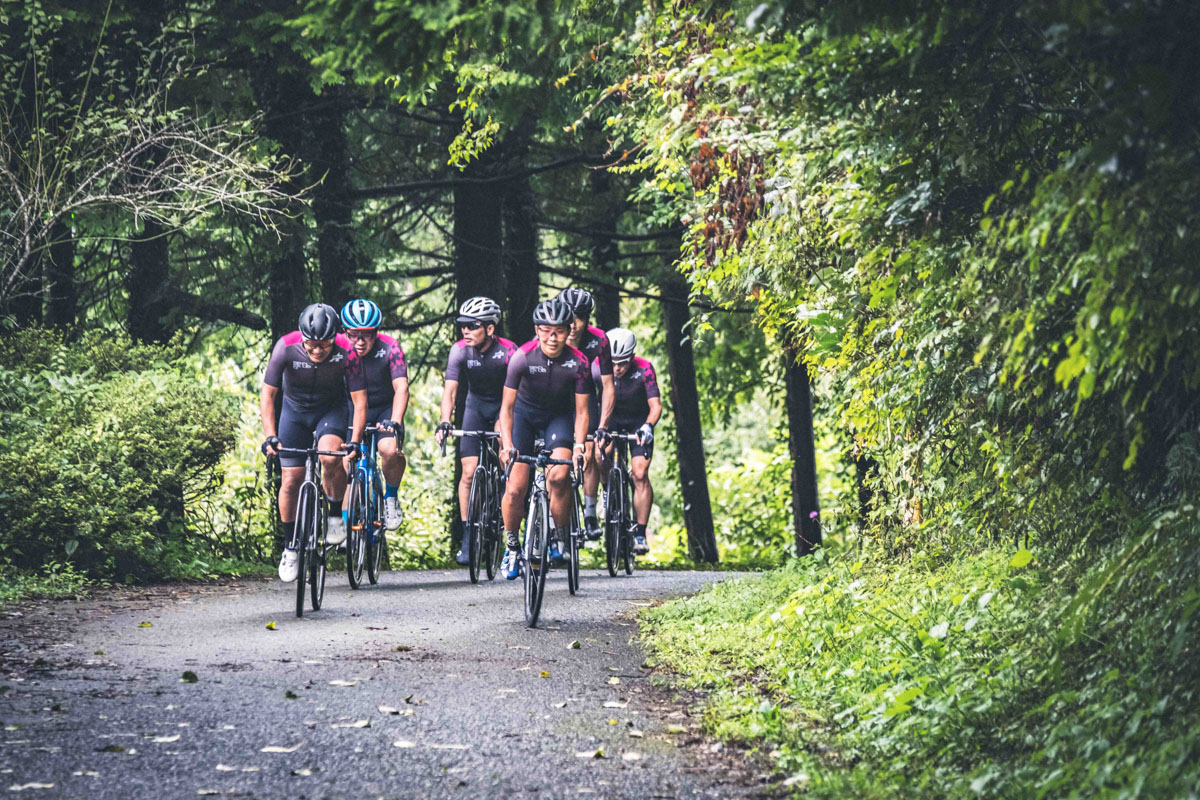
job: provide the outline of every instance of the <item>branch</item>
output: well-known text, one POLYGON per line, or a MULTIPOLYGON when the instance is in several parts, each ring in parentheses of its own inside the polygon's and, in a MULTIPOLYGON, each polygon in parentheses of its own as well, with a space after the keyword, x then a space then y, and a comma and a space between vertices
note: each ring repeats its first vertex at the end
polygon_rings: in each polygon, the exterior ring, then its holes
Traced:
POLYGON ((688 229, 684 226, 679 226, 648 234, 618 234, 607 230, 588 228, 583 228, 559 221, 543 219, 538 221, 538 226, 547 229, 580 235, 617 241, 633 242, 648 241, 681 235, 688 229))
POLYGON ((687 300, 677 297, 651 293, 602 280, 591 275, 563 269, 554 268, 545 264, 539 263, 540 270, 576 281, 597 286, 614 289, 623 294, 633 297, 640 297, 666 303, 687 304, 689 307, 711 312, 746 314, 752 314, 756 313, 754 308, 725 308, 708 303, 687 300))
POLYGON ((225 321, 255 330, 267 330, 267 321, 261 316, 228 304, 212 302, 173 286, 164 286, 156 293, 159 298, 170 304, 186 315, 210 322, 225 321))
POLYGON ((483 185, 515 182, 539 173, 554 170, 581 163, 592 163, 593 166, 604 167, 608 166, 600 155, 577 154, 571 156, 516 172, 479 178, 469 178, 463 177, 444 179, 433 179, 390 184, 351 190, 338 197, 338 199, 368 199, 397 196, 410 192, 434 189, 452 189, 459 186, 472 185, 483 185))

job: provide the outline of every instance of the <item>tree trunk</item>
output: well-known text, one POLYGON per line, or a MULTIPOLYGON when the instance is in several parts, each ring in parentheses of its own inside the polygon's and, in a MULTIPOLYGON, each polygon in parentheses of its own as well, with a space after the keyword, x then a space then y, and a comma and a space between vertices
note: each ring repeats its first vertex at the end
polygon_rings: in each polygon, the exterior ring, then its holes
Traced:
MULTIPOLYGON (((502 274, 502 195, 494 185, 479 183, 466 183, 453 188, 454 224, 454 270, 456 285, 456 302, 460 304, 471 297, 481 295, 491 296, 496 294, 498 279, 502 274)), ((473 162, 464 173, 465 179, 486 177, 486 167, 479 162, 473 162)))
POLYGON ((317 229, 317 250, 323 301, 339 310, 351 297, 353 277, 361 267, 355 243, 353 223, 353 206, 348 199, 350 159, 345 130, 346 105, 342 90, 335 87, 330 89, 332 104, 331 109, 310 115, 310 148, 312 155, 309 172, 311 182, 320 181, 314 192, 313 212, 317 229))
POLYGON ((712 517, 709 493, 693 352, 685 327, 689 321, 688 292, 686 285, 676 278, 668 278, 662 287, 663 300, 662 305, 670 381, 670 397, 676 424, 676 446, 690 557, 695 561, 717 563, 719 557, 712 517))
POLYGON ((811 393, 808 371, 804 362, 798 363, 791 353, 785 351, 784 358, 787 412, 789 433, 789 451, 792 464, 791 480, 795 543, 797 556, 809 555, 820 544, 821 536, 811 393))
POLYGON ((142 233, 133 239, 130 245, 130 268, 125 281, 128 298, 126 327, 134 341, 145 343, 161 343, 167 341, 172 333, 169 317, 171 308, 163 299, 161 289, 169 283, 169 243, 167 234, 162 225, 148 218, 144 223, 142 233))
MULTIPOLYGON (((594 267, 605 279, 604 283, 595 286, 594 291, 597 296, 597 310, 594 323, 606 331, 620 325, 620 278, 617 267, 619 263, 619 246, 612 236, 595 235, 592 242, 591 253, 594 267)), ((598 231, 615 234, 620 210, 613 201, 610 195, 612 176, 608 170, 597 169, 590 172, 589 179, 595 198, 604 210, 596 217, 595 226, 598 231)))
POLYGON ((47 295, 46 302, 47 324, 65 329, 68 336, 73 338, 78 332, 78 290, 75 274, 76 243, 68 225, 58 224, 53 231, 53 242, 49 250, 45 266, 47 295))
POLYGON ((519 345, 532 338, 532 315, 539 298, 540 271, 538 257, 538 232, 535 221, 533 196, 527 178, 509 185, 504 205, 505 271, 506 298, 496 298, 507 307, 503 327, 508 337, 519 345))

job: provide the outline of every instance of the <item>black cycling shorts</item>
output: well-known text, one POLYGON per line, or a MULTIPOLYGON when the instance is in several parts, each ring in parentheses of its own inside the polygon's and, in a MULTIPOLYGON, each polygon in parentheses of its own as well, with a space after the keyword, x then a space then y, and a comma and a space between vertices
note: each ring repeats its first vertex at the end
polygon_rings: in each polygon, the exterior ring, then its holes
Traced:
MULTIPOLYGON (((340 401, 327 408, 310 411, 303 411, 297 408, 285 397, 279 419, 277 435, 284 447, 300 449, 307 449, 312 445, 314 434, 319 438, 328 434, 344 437, 347 429, 346 407, 340 401)), ((302 456, 280 455, 280 464, 284 467, 299 467, 304 465, 306 459, 302 456)))
POLYGON ((570 449, 574 446, 574 432, 575 416, 573 412, 549 412, 531 407, 518 400, 514 408, 512 438, 513 445, 521 455, 536 455, 533 444, 537 438, 543 438, 547 449, 565 448, 570 449))
MULTIPOLYGON (((645 423, 645 417, 631 418, 623 418, 611 417, 609 430, 614 433, 633 434, 645 423)), ((643 457, 651 460, 653 452, 653 442, 645 445, 639 445, 632 441, 628 443, 630 457, 643 457)))
MULTIPOLYGON (((464 412, 461 429, 467 431, 480 430, 491 431, 495 430, 500 408, 500 401, 484 401, 468 396, 464 412)), ((460 459, 473 458, 479 458, 481 451, 480 438, 472 436, 465 436, 459 439, 458 446, 460 459)))

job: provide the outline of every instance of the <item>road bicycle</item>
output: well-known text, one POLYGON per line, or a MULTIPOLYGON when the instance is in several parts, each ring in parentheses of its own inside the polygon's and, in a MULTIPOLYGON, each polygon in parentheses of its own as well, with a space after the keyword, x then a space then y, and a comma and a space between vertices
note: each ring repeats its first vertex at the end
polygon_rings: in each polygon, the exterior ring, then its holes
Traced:
MULTIPOLYGON (((473 473, 467 509, 467 517, 462 534, 467 540, 469 551, 468 571, 471 583, 478 583, 481 564, 490 582, 498 572, 505 548, 502 529, 501 503, 505 474, 501 469, 498 453, 499 434, 493 431, 472 431, 453 429, 447 432, 447 436, 462 437, 474 436, 480 439, 480 459, 473 473)), ((442 441, 442 454, 445 455, 447 438, 442 441)))
POLYGON ((305 475, 298 492, 293 540, 289 545, 295 548, 298 558, 298 570, 295 611, 297 617, 303 617, 306 589, 308 587, 312 610, 319 610, 322 604, 326 573, 326 563, 331 551, 336 550, 336 546, 327 544, 327 533, 329 502, 323 491, 320 456, 346 457, 347 451, 324 451, 317 448, 317 438, 315 434, 312 446, 307 449, 276 447, 279 455, 303 456, 305 460, 305 475))
MULTIPOLYGON (((536 627, 543 601, 546 577, 551 567, 550 551, 552 523, 545 471, 549 467, 562 465, 570 468, 570 477, 573 487, 577 490, 582 476, 574 469, 574 462, 570 459, 556 459, 551 457, 551 452, 539 443, 537 456, 519 455, 509 461, 506 477, 515 462, 531 464, 535 470, 530 491, 528 495, 523 547, 520 556, 520 567, 523 577, 525 601, 524 610, 527 627, 536 627)), ((575 556, 577 564, 577 526, 573 523, 568 547, 575 547, 575 556)))
POLYGON ((637 441, 637 434, 609 433, 608 438, 614 441, 613 465, 610 470, 605 491, 604 545, 606 554, 606 563, 610 576, 615 577, 619 568, 623 567, 626 575, 632 575, 634 563, 634 535, 635 527, 632 483, 628 465, 628 444, 637 441))
POLYGON ((384 491, 377 458, 378 432, 388 430, 372 423, 364 428, 363 440, 359 445, 359 457, 347 488, 349 500, 347 525, 346 564, 349 583, 352 589, 358 589, 362 584, 362 574, 365 565, 370 585, 378 584, 383 556, 386 549, 386 532, 384 522, 384 491))

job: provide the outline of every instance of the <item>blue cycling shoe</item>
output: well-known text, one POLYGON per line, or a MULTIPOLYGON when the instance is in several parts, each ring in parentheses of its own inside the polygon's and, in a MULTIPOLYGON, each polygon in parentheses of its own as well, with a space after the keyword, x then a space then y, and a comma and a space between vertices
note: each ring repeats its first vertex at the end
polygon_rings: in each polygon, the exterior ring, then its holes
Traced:
POLYGON ((552 562, 561 562, 565 558, 562 553, 557 538, 551 540, 549 551, 549 557, 552 562))
POLYGON ((470 560, 470 543, 469 538, 464 537, 460 549, 455 556, 457 564, 462 565, 467 565, 470 560))
POLYGON ((520 575, 519 558, 519 552, 510 548, 506 553, 501 568, 501 570, 507 580, 514 580, 520 575))

